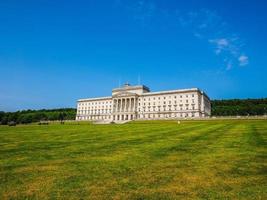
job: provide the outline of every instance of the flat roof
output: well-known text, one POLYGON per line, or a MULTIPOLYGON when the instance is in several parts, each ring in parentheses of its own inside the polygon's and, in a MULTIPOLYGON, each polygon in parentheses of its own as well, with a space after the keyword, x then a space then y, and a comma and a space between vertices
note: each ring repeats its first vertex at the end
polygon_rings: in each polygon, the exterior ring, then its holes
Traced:
POLYGON ((186 89, 170 90, 155 92, 153 92, 143 93, 142 96, 147 96, 151 95, 164 94, 177 93, 188 92, 197 91, 201 91, 197 88, 188 88, 190 89, 186 89))
POLYGON ((79 99, 78 102, 89 101, 101 100, 105 100, 112 99, 112 97, 110 96, 108 97, 99 97, 91 98, 79 99))
POLYGON ((156 92, 153 92, 143 93, 141 96, 159 95, 164 94, 182 93, 187 92, 199 92, 206 96, 209 100, 209 98, 204 91, 202 91, 198 88, 190 88, 188 89, 169 90, 156 92))
POLYGON ((139 89, 144 89, 148 91, 150 91, 150 90, 147 86, 143 85, 135 85, 133 86, 129 85, 125 85, 125 86, 117 88, 112 89, 112 93, 113 92, 124 90, 128 90, 139 89))
MULTIPOLYGON (((171 90, 161 91, 155 92, 147 92, 140 95, 141 96, 159 95, 166 94, 180 93, 191 92, 198 92, 202 94, 208 98, 210 100, 206 93, 198 88, 188 88, 190 89, 185 89, 171 90)), ((112 99, 112 96, 107 96, 109 97, 104 97, 86 98, 77 100, 77 102, 91 101, 102 100, 107 100, 112 99)), ((147 86, 141 85, 137 85, 139 86, 127 86, 124 88, 116 88, 111 91, 118 91, 125 90, 125 88, 128 89, 127 87, 129 87, 129 90, 134 89, 140 89, 141 86, 143 88, 147 86)), ((149 91, 149 87, 148 90, 149 91)))

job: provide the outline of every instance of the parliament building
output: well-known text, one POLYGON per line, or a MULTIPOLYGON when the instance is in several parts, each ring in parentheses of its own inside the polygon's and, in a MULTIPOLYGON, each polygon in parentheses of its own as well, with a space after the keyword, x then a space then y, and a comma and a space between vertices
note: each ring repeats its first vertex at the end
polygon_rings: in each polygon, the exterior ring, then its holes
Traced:
POLYGON ((183 89, 154 92, 150 92, 149 88, 143 85, 132 86, 126 83, 123 87, 112 89, 112 96, 106 97, 93 98, 81 99, 77 101, 77 111, 76 120, 84 120, 114 122, 118 121, 139 120, 171 119, 194 118, 198 118, 209 117, 211 112, 211 106, 209 97, 202 91, 197 88, 183 89))

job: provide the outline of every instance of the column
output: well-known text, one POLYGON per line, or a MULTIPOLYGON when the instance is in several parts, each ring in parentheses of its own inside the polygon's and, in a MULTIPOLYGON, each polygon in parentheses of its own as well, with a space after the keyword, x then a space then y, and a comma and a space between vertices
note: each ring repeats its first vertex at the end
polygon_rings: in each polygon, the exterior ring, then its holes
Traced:
POLYGON ((121 102, 121 112, 123 112, 124 104, 124 99, 122 97, 121 102))
POLYGON ((136 98, 134 98, 134 111, 133 109, 134 113, 136 109, 135 110, 136 104, 136 98))
POLYGON ((124 112, 127 112, 127 98, 124 99, 125 103, 124 108, 124 112))
POLYGON ((131 112, 131 98, 129 98, 129 106, 128 109, 129 107, 128 111, 131 112))
POLYGON ((125 102, 124 107, 124 114, 126 112, 127 106, 127 98, 125 98, 124 101, 125 102))
POLYGON ((116 107, 116 112, 120 111, 119 110, 119 99, 117 99, 116 104, 117 104, 116 107))
POLYGON ((113 98, 113 102, 112 106, 113 106, 112 110, 113 114, 115 112, 115 108, 117 107, 115 107, 116 105, 115 101, 116 102, 115 98, 114 100, 113 98))
POLYGON ((119 112, 122 112, 122 97, 120 100, 120 107, 119 112))
POLYGON ((133 101, 132 100, 134 99, 130 98, 130 110, 132 113, 133 109, 133 105, 132 107, 133 101))
POLYGON ((121 100, 117 99, 117 112, 119 112, 119 105, 120 101, 121 100))
POLYGON ((129 112, 130 108, 130 98, 127 98, 127 112, 129 112))
POLYGON ((128 110, 128 98, 125 98, 125 112, 129 111, 128 110))
POLYGON ((125 108, 124 112, 127 112, 127 98, 125 98, 125 108))
POLYGON ((117 112, 121 111, 120 110, 120 99, 118 99, 118 105, 117 112))

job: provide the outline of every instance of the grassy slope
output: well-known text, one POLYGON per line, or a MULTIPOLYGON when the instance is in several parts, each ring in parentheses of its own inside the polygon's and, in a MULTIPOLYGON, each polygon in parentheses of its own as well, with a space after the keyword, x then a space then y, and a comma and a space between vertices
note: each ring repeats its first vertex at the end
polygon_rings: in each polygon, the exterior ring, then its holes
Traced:
POLYGON ((189 121, 183 122, 179 125, 175 122, 138 122, 122 125, 59 125, 39 126, 35 125, 11 127, 0 126, 0 199, 108 199, 112 198, 117 199, 267 199, 267 156, 267 125, 266 120, 226 120, 222 121, 189 121))

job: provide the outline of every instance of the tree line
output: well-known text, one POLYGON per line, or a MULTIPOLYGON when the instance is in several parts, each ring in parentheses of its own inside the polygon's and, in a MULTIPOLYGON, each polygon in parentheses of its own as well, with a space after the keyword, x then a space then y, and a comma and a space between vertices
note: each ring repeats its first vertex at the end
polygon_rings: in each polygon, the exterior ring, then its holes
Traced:
POLYGON ((44 121, 53 121, 60 120, 58 121, 67 120, 74 120, 76 115, 76 109, 72 108, 64 108, 60 109, 52 109, 32 110, 25 110, 13 112, 0 112, 0 124, 4 124, 3 125, 13 122, 21 124, 25 124, 30 123, 44 121))
POLYGON ((267 115, 267 98, 263 98, 259 99, 240 99, 220 100, 212 100, 211 103, 212 113, 211 111, 212 116, 250 116, 263 115, 267 115))
MULTIPOLYGON (((260 99, 241 99, 219 100, 211 100, 211 116, 248 116, 263 115, 267 115, 267 98, 260 99)), ((43 121, 51 121, 60 120, 58 121, 67 120, 75 120, 76 113, 76 109, 72 108, 63 108, 61 109, 53 109, 31 110, 25 110, 13 112, 0 112, 0 124, 8 124, 9 122, 13 122, 17 123, 24 124, 43 121)))

